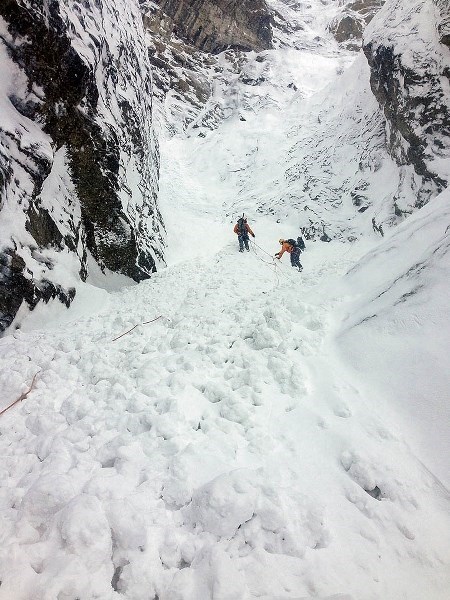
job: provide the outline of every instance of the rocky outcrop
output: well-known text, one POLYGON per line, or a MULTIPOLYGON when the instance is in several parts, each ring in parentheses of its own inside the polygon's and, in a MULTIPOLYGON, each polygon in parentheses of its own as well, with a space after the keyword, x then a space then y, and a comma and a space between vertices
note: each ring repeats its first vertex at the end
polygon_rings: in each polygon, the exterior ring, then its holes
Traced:
POLYGON ((362 36, 365 28, 384 3, 386 0, 352 0, 349 2, 345 3, 337 16, 332 21, 329 26, 330 31, 341 45, 350 50, 358 51, 361 47, 362 36))
POLYGON ((157 2, 141 0, 140 4, 147 36, 150 61, 152 65, 157 109, 161 108, 161 121, 172 135, 176 131, 190 131, 195 135, 205 136, 204 131, 215 127, 225 117, 228 94, 234 89, 233 81, 237 80, 245 69, 247 51, 260 51, 272 47, 272 29, 273 15, 263 0, 228 1, 222 0, 161 0, 157 2))
POLYGON ((174 32, 179 37, 202 51, 213 53, 218 53, 228 48, 259 51, 270 48, 272 44, 271 17, 264 0, 159 0, 158 4, 160 9, 152 22, 147 21, 147 26, 155 31, 165 30, 170 33, 174 32))
POLYGON ((450 47, 450 3, 446 0, 434 0, 439 12, 438 26, 438 30, 440 38, 440 42, 446 46, 450 47))
POLYGON ((3 85, 0 94, 0 265, 0 329, 10 324, 23 300, 32 308, 40 299, 58 298, 67 304, 73 297, 77 281, 89 277, 89 261, 96 261, 101 268, 123 274, 137 281, 148 278, 162 260, 163 226, 156 202, 158 179, 158 154, 151 121, 152 94, 150 69, 137 0, 65 0, 3 0, 0 6, 0 67, 3 85))
MULTIPOLYGON (((445 43, 445 10, 441 13, 436 5, 425 0, 411 0, 407 7, 402 0, 389 0, 367 28, 364 38, 364 51, 371 69, 371 88, 383 111, 387 122, 387 141, 389 152, 400 167, 401 179, 395 203, 396 214, 400 216, 415 207, 420 207, 446 187, 450 178, 450 96, 449 88, 450 72, 450 52, 445 43), (405 187, 413 188, 415 200, 414 206, 408 205, 403 191, 405 187), (441 27, 441 44, 435 33, 441 27)), ((437 4, 445 9, 446 3, 437 0, 437 4)))
POLYGON ((154 88, 153 90, 156 110, 160 110, 161 122, 166 124, 172 133, 176 131, 184 131, 200 112, 211 95, 212 89, 209 72, 217 66, 217 60, 215 56, 205 53, 172 34, 172 28, 165 29, 159 8, 153 5, 142 5, 144 25, 148 33, 147 38, 149 60, 152 66, 154 88))

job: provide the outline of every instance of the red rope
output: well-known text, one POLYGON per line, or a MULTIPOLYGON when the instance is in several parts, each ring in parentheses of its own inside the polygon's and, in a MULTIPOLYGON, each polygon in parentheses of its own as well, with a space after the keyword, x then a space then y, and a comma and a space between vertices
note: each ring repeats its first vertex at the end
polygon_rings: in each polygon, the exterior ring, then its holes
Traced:
POLYGON ((17 399, 12 403, 1 411, 0 412, 0 416, 19 402, 27 398, 28 395, 32 390, 34 386, 35 380, 39 372, 39 370, 34 376, 30 387, 26 392, 22 393, 18 399, 17 399))

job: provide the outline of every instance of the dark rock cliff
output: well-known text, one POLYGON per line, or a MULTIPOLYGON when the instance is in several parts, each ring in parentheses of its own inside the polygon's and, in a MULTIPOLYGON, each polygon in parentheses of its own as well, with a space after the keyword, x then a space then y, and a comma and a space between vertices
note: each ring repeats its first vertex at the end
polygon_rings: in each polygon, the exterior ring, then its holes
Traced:
POLYGON ((159 10, 155 16, 153 27, 158 30, 164 29, 175 32, 177 36, 183 39, 197 48, 206 52, 218 53, 230 47, 237 49, 258 51, 271 48, 272 43, 271 18, 265 0, 158 0, 159 10))
POLYGON ((162 120, 170 132, 199 129, 197 135, 203 135, 201 128, 215 128, 224 117, 221 101, 206 106, 214 95, 226 96, 232 87, 230 82, 240 76, 243 71, 248 51, 260 52, 273 46, 273 15, 264 0, 241 1, 233 0, 183 0, 176 2, 169 0, 150 1, 140 0, 153 74, 157 103, 162 109, 162 120), (217 93, 222 84, 224 89, 217 93))
POLYGON ((364 51, 371 69, 371 88, 383 111, 387 122, 386 134, 389 152, 401 168, 401 179, 395 205, 395 211, 398 216, 424 204, 447 186, 450 172, 447 166, 450 162, 450 52, 447 43, 449 8, 444 0, 436 0, 436 4, 423 0, 413 0, 408 7, 402 0, 388 0, 366 31, 364 42, 364 51), (414 189, 415 206, 408 206, 403 191, 405 187, 414 189), (440 30, 440 38, 435 34, 440 30))
POLYGON ((446 0, 434 0, 439 12, 438 23, 438 31, 440 39, 440 42, 450 48, 450 3, 446 0))
POLYGON ((95 0, 3 0, 0 4, 0 61, 4 90, 0 95, 0 331, 10 324, 24 300, 31 308, 41 299, 58 298, 68 305, 74 296, 77 279, 85 280, 89 274, 89 261, 95 261, 101 268, 123 274, 137 281, 149 277, 162 259, 163 227, 156 201, 158 181, 158 155, 151 122, 151 76, 139 7, 134 0, 103 1, 95 0), (69 278, 67 271, 78 275, 69 278))
POLYGON ((348 2, 344 3, 338 14, 329 25, 329 29, 339 43, 344 47, 350 50, 358 51, 361 47, 364 29, 385 2, 385 0, 351 0, 348 2))

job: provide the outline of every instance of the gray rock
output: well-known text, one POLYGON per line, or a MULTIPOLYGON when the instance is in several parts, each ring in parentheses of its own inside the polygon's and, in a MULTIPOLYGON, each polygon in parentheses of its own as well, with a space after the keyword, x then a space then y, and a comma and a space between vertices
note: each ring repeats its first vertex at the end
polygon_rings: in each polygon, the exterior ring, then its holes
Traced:
POLYGON ((144 25, 148 33, 149 57, 153 67, 154 91, 157 102, 164 106, 164 113, 171 116, 165 123, 170 133, 190 130, 193 134, 203 137, 206 131, 215 127, 225 116, 223 107, 218 101, 207 107, 219 79, 227 93, 233 93, 229 81, 242 74, 241 82, 247 81, 244 85, 259 85, 265 80, 259 76, 254 78, 242 73, 249 50, 259 51, 272 47, 272 33, 273 15, 263 0, 227 1, 221 0, 185 0, 175 2, 168 0, 156 3, 145 0, 140 2, 144 25), (165 102, 166 95, 170 90, 170 100, 165 102))
POLYGON ((8 97, 16 121, 0 119, 0 252, 15 256, 16 266, 22 261, 22 268, 3 274, 4 285, 0 291, 0 310, 5 314, 4 323, 13 318, 22 297, 32 308, 37 300, 55 296, 66 304, 72 294, 60 294, 59 281, 53 281, 44 263, 35 260, 31 247, 55 251, 78 263, 79 278, 85 280, 89 272, 87 257, 89 252, 101 268, 123 274, 137 281, 148 278, 163 259, 164 228, 157 204, 159 156, 151 119, 152 85, 141 17, 136 1, 120 0, 115 2, 44 0, 1 0, 0 15, 6 23, 0 38, 0 49, 16 70, 17 84, 8 97), (6 204, 16 214, 14 230, 2 222, 6 204), (15 285, 16 291, 12 302, 10 291, 15 285), (49 296, 50 282, 54 289, 49 296))
MULTIPOLYGON (((408 169, 412 166, 416 191, 415 207, 420 207, 448 185, 446 170, 439 167, 450 160, 450 100, 449 87, 450 71, 447 58, 448 50, 435 41, 434 35, 422 40, 420 36, 423 29, 419 25, 420 21, 434 14, 426 2, 416 2, 416 11, 409 11, 401 0, 387 0, 385 8, 371 24, 364 41, 364 51, 371 69, 371 88, 387 120, 387 141, 389 152, 406 175, 408 169), (412 34, 407 38, 392 25, 403 16, 412 34)), ((442 15, 448 13, 448 9, 443 14, 435 10, 436 28, 443 24, 442 15)), ((397 206, 396 215, 407 214, 410 208, 397 206)), ((436 0, 443 8, 447 3, 436 0)))
POLYGON ((450 47, 450 3, 446 0, 434 0, 440 14, 440 18, 438 22, 438 30, 440 37, 440 42, 446 46, 450 47))
POLYGON ((160 0, 159 5, 161 10, 157 13, 154 25, 159 29, 164 29, 170 33, 174 32, 180 37, 197 48, 207 52, 218 53, 228 48, 257 51, 272 48, 271 16, 264 0, 160 0))
POLYGON ((384 3, 385 0, 357 0, 345 3, 339 14, 333 19, 328 28, 340 44, 350 50, 356 51, 360 49, 362 37, 365 28, 384 3))

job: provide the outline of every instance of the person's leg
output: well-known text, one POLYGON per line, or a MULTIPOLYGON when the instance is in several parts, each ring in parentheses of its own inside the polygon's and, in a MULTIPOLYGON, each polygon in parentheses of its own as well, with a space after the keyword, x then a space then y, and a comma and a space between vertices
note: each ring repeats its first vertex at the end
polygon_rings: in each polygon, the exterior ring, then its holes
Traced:
POLYGON ((296 256, 295 252, 291 252, 290 257, 291 266, 294 267, 296 266, 296 256))
POLYGON ((244 242, 246 250, 248 251, 250 250, 249 245, 249 238, 247 234, 245 237, 244 235, 244 242))
POLYGON ((240 252, 243 252, 244 248, 243 239, 242 235, 238 235, 239 249, 240 252))
POLYGON ((300 251, 295 251, 291 253, 291 264, 293 267, 297 267, 299 271, 302 271, 302 266, 299 259, 300 259, 300 251))

